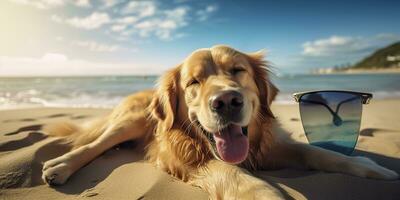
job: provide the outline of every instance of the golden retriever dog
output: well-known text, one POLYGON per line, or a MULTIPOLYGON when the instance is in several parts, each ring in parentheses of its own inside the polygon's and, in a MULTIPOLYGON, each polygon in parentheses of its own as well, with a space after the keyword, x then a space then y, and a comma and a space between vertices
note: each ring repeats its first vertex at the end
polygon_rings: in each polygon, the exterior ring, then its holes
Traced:
POLYGON ((162 75, 159 80, 157 89, 137 93, 127 97, 105 118, 86 126, 77 126, 67 123, 58 124, 48 128, 49 135, 64 136, 70 140, 73 146, 71 151, 57 158, 45 162, 43 168, 43 180, 50 185, 64 184, 72 174, 111 147, 127 140, 134 140, 140 143, 146 153, 146 159, 158 168, 187 183, 201 188, 208 193, 211 199, 284 199, 283 195, 268 183, 252 175, 251 171, 274 169, 287 167, 322 170, 329 172, 338 172, 368 178, 391 180, 398 178, 397 172, 382 167, 366 157, 351 157, 309 145, 294 142, 284 130, 280 129, 270 109, 270 105, 278 91, 269 79, 268 65, 262 52, 250 53, 243 53, 227 46, 218 45, 210 48, 196 50, 179 65, 162 75))

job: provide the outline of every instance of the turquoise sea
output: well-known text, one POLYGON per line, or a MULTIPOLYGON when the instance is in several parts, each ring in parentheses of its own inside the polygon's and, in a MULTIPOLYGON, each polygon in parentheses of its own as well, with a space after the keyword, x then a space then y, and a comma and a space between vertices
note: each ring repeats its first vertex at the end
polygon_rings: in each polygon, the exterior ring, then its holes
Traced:
MULTIPOLYGON (((0 78, 0 109, 28 107, 49 106, 98 107, 111 107, 118 103, 123 97, 129 94, 143 89, 155 87, 157 76, 101 76, 97 77, 48 77, 0 78)), ((285 75, 272 77, 273 81, 281 91, 276 100, 281 103, 290 103, 294 102, 291 96, 293 92, 330 89, 341 90, 349 90, 371 92, 374 94, 374 99, 400 98, 400 74, 367 74, 347 75, 285 75)))

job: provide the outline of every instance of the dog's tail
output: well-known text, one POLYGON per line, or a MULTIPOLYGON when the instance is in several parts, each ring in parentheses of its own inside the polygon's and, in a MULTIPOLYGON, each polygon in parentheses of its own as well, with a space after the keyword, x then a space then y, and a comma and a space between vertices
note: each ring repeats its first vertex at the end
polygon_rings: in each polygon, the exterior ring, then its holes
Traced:
POLYGON ((53 137, 63 137, 67 143, 71 143, 74 149, 78 147, 89 143, 93 141, 101 135, 105 131, 106 125, 106 118, 102 118, 87 122, 80 126, 75 123, 70 121, 57 123, 49 124, 43 127, 43 132, 47 135, 53 137))

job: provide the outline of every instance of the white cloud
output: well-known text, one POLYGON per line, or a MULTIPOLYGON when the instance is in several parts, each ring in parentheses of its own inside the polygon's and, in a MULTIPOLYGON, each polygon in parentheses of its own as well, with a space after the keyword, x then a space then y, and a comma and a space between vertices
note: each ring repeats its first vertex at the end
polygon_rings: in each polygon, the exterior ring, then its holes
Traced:
POLYGON ((55 63, 60 62, 64 62, 68 60, 67 56, 63 54, 55 53, 46 53, 41 59, 42 61, 47 62, 55 63))
POLYGON ((184 24, 186 25, 185 18, 186 15, 189 9, 188 7, 183 6, 179 7, 178 7, 172 10, 165 10, 166 18, 169 19, 176 21, 177 23, 184 24))
POLYGON ((52 15, 50 19, 55 23, 66 24, 79 29, 90 30, 98 29, 107 25, 108 33, 114 32, 110 36, 117 40, 129 40, 132 35, 144 38, 153 36, 162 40, 170 40, 184 36, 186 34, 178 31, 178 30, 186 26, 193 21, 203 21, 208 19, 210 15, 218 10, 218 6, 215 4, 206 6, 199 10, 191 10, 191 8, 185 5, 179 5, 170 9, 163 9, 158 5, 162 2, 152 1, 136 1, 114 0, 103 0, 99 2, 88 0, 9 0, 23 4, 33 5, 33 2, 39 2, 42 7, 50 8, 52 6, 69 4, 81 7, 91 7, 95 6, 96 10, 92 13, 86 16, 63 16, 57 13, 52 15), (115 18, 108 14, 111 12, 118 13, 115 18))
POLYGON ((121 36, 125 37, 128 36, 132 35, 133 33, 138 32, 134 29, 128 29, 130 30, 126 30, 122 32, 121 31, 121 36))
POLYGON ((85 29, 88 30, 95 29, 99 28, 105 24, 109 23, 111 20, 108 14, 107 13, 99 12, 93 12, 92 14, 86 17, 81 18, 77 17, 75 17, 68 19, 65 20, 66 23, 77 28, 85 29))
POLYGON ((293 54, 289 56, 283 56, 278 59, 275 59, 276 66, 280 66, 280 68, 290 70, 287 72, 293 73, 298 72, 302 73, 307 72, 307 69, 330 67, 344 65, 353 64, 357 62, 376 51, 377 49, 382 48, 395 42, 400 40, 400 35, 388 33, 382 33, 377 35, 365 36, 335 36, 335 35, 325 38, 316 39, 311 41, 304 42, 302 45, 302 51, 297 54, 293 54))
POLYGON ((11 2, 22 5, 31 6, 35 7, 39 9, 49 9, 58 7, 68 4, 66 3, 71 3, 76 6, 81 7, 91 7, 90 0, 8 0, 11 2))
POLYGON ((98 43, 94 41, 74 41, 73 44, 77 46, 84 47, 90 50, 90 51, 101 52, 113 52, 118 50, 121 48, 117 45, 110 45, 106 44, 98 43))
POLYGON ((151 16, 155 14, 157 9, 156 5, 154 1, 131 1, 120 11, 124 14, 136 14, 140 17, 147 17, 151 16))
POLYGON ((120 32, 126 29, 127 26, 125 25, 113 25, 111 28, 112 31, 116 32, 120 32))
POLYGON ((138 23, 134 25, 135 31, 129 32, 131 33, 138 32, 140 37, 148 37, 154 35, 160 39, 165 40, 170 40, 174 38, 174 31, 179 28, 183 27, 187 25, 187 15, 189 8, 182 6, 171 10, 167 10, 162 13, 159 17, 154 17, 149 19, 143 20, 138 23))
POLYGON ((65 20, 61 17, 55 14, 51 16, 51 20, 57 23, 63 23, 64 21, 65 20))
POLYGON ((391 33, 381 33, 377 35, 376 38, 380 40, 385 40, 396 41, 400 40, 400 35, 398 35, 391 33))
MULTIPOLYGON (((121 10, 122 13, 129 13, 129 16, 119 18, 112 21, 113 25, 111 26, 110 30, 118 33, 118 35, 114 34, 114 39, 121 40, 127 40, 130 36, 135 35, 144 38, 154 36, 162 40, 170 40, 182 37, 186 34, 177 32, 179 29, 188 25, 190 21, 190 8, 187 6, 180 6, 170 9, 159 9, 156 3, 147 1, 132 1, 125 5, 121 10)), ((216 6, 206 8, 207 12, 214 12, 216 6)))
POLYGON ((102 7, 105 8, 109 8, 114 6, 118 4, 124 2, 121 0, 102 0, 103 4, 102 7))
POLYGON ((200 21, 204 21, 208 19, 212 13, 216 12, 218 10, 218 6, 216 5, 208 5, 205 9, 201 9, 196 12, 196 14, 199 22, 200 21))
POLYGON ((91 7, 91 5, 90 0, 75 0, 74 3, 76 6, 81 7, 88 7, 86 8, 91 7))
POLYGON ((138 21, 139 19, 138 17, 132 16, 124 16, 126 17, 119 18, 115 20, 116 23, 125 24, 132 24, 138 21))
POLYGON ((374 36, 365 37, 357 36, 359 37, 341 36, 336 36, 334 35, 328 38, 319 39, 312 41, 308 41, 302 44, 303 49, 302 54, 303 56, 314 57, 334 57, 340 56, 345 57, 358 56, 366 53, 370 53, 378 48, 382 47, 396 41, 400 40, 400 35, 393 34, 389 33, 382 33, 374 36))
POLYGON ((65 4, 67 2, 64 0, 8 0, 14 3, 21 4, 19 5, 24 5, 33 6, 39 9, 48 9, 61 6, 65 4))
POLYGON ((360 52, 369 48, 371 48, 371 42, 364 38, 360 37, 356 37, 334 36, 330 36, 332 37, 310 41, 306 42, 302 45, 303 49, 302 55, 309 56, 332 56, 340 54, 345 54, 350 52, 354 53, 355 52, 360 52))
POLYGON ((135 16, 127 16, 119 18, 113 20, 113 24, 111 27, 111 31, 116 32, 120 32, 122 36, 130 35, 132 32, 133 34, 133 30, 131 30, 127 31, 127 28, 130 27, 136 23, 139 19, 139 17, 135 16), (129 31, 129 34, 126 34, 128 33, 129 31))
POLYGON ((85 17, 74 17, 66 19, 62 17, 55 14, 51 16, 51 20, 57 23, 65 23, 77 28, 89 30, 95 29, 99 28, 104 25, 111 22, 111 19, 107 13, 99 12, 94 12, 90 15, 85 17))

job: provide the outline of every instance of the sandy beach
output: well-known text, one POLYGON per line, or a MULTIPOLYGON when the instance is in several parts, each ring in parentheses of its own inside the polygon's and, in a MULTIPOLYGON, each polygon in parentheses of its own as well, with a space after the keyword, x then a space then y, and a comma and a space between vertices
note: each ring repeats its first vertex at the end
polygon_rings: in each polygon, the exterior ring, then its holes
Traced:
MULTIPOLYGON (((131 143, 125 143, 109 150, 73 175, 65 185, 56 187, 50 187, 44 184, 41 179, 41 170, 43 162, 67 152, 69 148, 62 139, 45 137, 41 132, 42 127, 46 124, 57 121, 72 120, 78 123, 106 114, 111 111, 107 109, 73 108, 30 108, 32 109, 0 110, 0 199, 56 199, 60 200, 75 199, 190 199, 207 199, 208 195, 199 189, 186 184, 153 167, 144 161, 142 153, 135 150, 131 143)), ((382 181, 360 178, 341 174, 316 171, 304 171, 289 169, 284 169, 273 171, 261 171, 255 172, 256 176, 262 178, 281 190, 290 199, 397 199, 400 195, 400 181, 382 181)), ((380 164, 400 173, 400 100, 378 100, 364 106, 360 137, 354 155, 363 155, 371 158, 380 164)), ((292 137, 301 142, 306 142, 301 124, 297 105, 273 104, 273 111, 286 129, 293 133, 292 137)))

